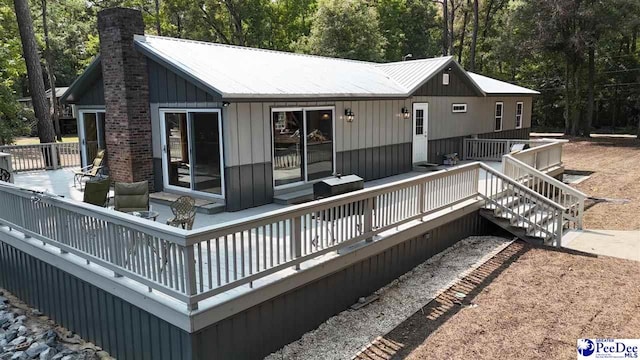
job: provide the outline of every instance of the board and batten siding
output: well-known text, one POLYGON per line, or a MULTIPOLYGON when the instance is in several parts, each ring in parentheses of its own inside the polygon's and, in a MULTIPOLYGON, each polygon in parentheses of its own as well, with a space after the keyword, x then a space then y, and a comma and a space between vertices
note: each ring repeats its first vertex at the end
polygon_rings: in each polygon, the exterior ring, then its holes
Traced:
POLYGON ((101 76, 97 79, 90 85, 88 87, 79 99, 74 103, 79 106, 85 105, 90 106, 95 106, 99 105, 103 106, 105 105, 104 94, 104 87, 102 78, 101 76))
POLYGON ((494 132, 494 120, 495 102, 504 102, 503 131, 515 129, 515 114, 516 102, 523 102, 523 110, 522 128, 530 128, 531 122, 532 98, 511 96, 507 97, 446 97, 424 96, 413 96, 412 103, 429 103, 428 139, 432 140, 474 135, 494 132), (467 104, 467 113, 452 113, 452 104, 467 104))

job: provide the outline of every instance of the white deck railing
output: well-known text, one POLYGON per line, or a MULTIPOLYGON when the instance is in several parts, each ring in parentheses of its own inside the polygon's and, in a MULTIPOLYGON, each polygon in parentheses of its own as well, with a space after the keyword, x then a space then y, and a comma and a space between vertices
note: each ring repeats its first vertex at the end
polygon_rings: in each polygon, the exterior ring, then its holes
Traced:
POLYGON ((21 171, 55 169, 63 167, 79 167, 81 163, 79 143, 54 143, 23 145, 14 145, 0 146, 0 152, 8 153, 12 155, 12 161, 13 171, 21 171))
MULTIPOLYGON (((554 215, 566 212, 562 206, 483 164, 476 162, 447 170, 290 207, 228 223, 187 231, 48 194, 36 193, 5 183, 0 184, 0 223, 35 239, 113 271, 116 276, 123 276, 185 303, 188 309, 196 309, 199 302, 231 289, 250 284, 283 269, 298 269, 302 263, 342 249, 358 242, 369 241, 385 232, 466 200, 481 199, 491 203, 500 203, 497 199, 506 193, 521 196, 523 201, 539 204, 554 215)), ((539 232, 555 241, 561 238, 562 228, 532 225, 539 232)))
POLYGON ((511 139, 481 139, 465 138, 463 141, 463 150, 462 159, 465 160, 490 161, 501 161, 501 157, 511 151, 511 147, 515 144, 524 144, 528 145, 532 148, 548 144, 553 141, 543 139, 539 140, 511 139))
MULTIPOLYGON (((569 227, 580 229, 583 228, 584 205, 587 195, 572 187, 544 173, 545 170, 555 166, 559 166, 553 154, 549 154, 539 157, 537 161, 531 162, 543 168, 539 170, 519 160, 517 155, 523 155, 521 153, 504 156, 502 162, 502 172, 510 178, 528 187, 534 191, 552 200, 566 208, 563 218, 569 222, 569 227)), ((527 154, 525 158, 532 159, 527 154)))

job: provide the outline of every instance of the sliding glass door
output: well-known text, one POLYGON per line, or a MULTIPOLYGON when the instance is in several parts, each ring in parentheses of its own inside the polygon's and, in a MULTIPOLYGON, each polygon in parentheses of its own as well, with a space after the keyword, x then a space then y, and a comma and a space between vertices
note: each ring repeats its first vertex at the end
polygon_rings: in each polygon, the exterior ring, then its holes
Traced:
POLYGON ((79 110, 79 136, 81 147, 81 158, 83 167, 91 164, 99 150, 106 149, 105 132, 105 114, 104 110, 79 110))
POLYGON ((315 180, 331 176, 334 171, 334 150, 333 145, 334 131, 334 110, 331 106, 321 108, 296 108, 272 109, 272 127, 274 182, 275 186, 281 186, 289 184, 315 180))
POLYGON ((224 197, 221 131, 221 119, 219 110, 162 110, 161 115, 163 138, 163 162, 165 187, 169 188, 196 191, 217 197, 224 197))

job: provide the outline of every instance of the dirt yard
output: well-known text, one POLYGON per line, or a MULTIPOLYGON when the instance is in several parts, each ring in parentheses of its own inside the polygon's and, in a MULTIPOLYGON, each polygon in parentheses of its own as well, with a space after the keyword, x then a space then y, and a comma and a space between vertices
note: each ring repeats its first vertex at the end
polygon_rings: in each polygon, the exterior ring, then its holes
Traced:
POLYGON ((385 336, 377 340, 356 358, 359 359, 575 359, 577 338, 640 338, 640 262, 606 257, 597 257, 546 248, 537 248, 517 241, 434 300, 385 336))
POLYGON ((590 178, 574 186, 591 197, 616 199, 612 202, 597 202, 585 212, 584 227, 588 229, 629 230, 640 230, 640 140, 631 138, 598 137, 587 140, 583 139, 572 139, 569 143, 564 145, 563 161, 566 169, 594 171, 590 178), (628 199, 627 203, 621 202, 628 199))

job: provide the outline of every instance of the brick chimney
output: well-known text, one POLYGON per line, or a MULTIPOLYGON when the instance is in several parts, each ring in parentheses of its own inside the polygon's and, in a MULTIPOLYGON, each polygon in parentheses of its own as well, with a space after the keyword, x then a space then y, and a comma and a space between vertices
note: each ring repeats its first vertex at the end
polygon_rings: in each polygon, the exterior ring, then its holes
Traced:
POLYGON ((105 134, 110 178, 114 181, 125 182, 148 181, 151 191, 153 191, 153 167, 150 111, 149 106, 149 90, 146 58, 134 48, 133 37, 137 34, 144 34, 144 25, 141 11, 123 8, 110 8, 98 12, 98 29, 100 40, 100 53, 104 88, 105 110, 105 134))

